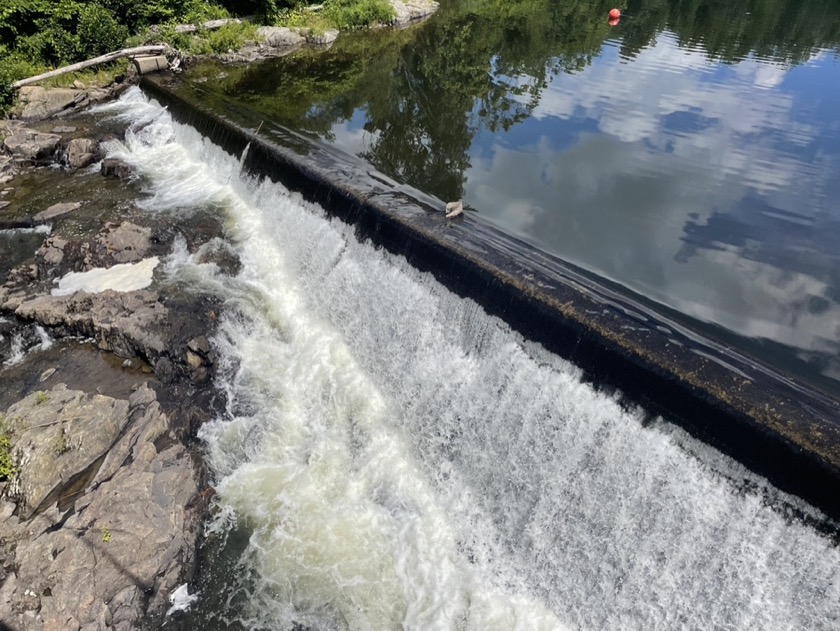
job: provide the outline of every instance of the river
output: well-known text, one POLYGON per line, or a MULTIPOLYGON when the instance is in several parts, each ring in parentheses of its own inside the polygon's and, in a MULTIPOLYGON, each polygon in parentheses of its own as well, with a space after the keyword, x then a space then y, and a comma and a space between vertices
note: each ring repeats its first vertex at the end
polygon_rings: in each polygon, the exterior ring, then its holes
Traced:
POLYGON ((217 494, 207 537, 204 571, 188 618, 170 621, 173 628, 294 629, 834 629, 840 622, 840 549, 814 525, 822 516, 660 419, 653 419, 588 383, 578 369, 518 335, 471 301, 459 298, 400 257, 356 240, 353 229, 276 183, 242 174, 239 157, 228 155, 135 89, 99 113, 132 122, 125 143, 109 143, 109 154, 130 161, 142 176, 145 211, 184 215, 213 208, 226 218, 231 245, 242 259, 242 271, 232 278, 180 244, 164 264, 169 281, 218 293, 226 304, 214 345, 221 366, 218 384, 228 395, 228 409, 200 431, 217 494))

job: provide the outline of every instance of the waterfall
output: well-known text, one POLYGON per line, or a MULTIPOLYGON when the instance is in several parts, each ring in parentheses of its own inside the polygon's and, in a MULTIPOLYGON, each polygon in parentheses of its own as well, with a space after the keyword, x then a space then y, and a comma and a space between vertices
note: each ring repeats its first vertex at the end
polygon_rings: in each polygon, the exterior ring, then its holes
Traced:
POLYGON ((244 628, 383 629, 832 629, 840 625, 840 552, 831 540, 792 514, 821 515, 660 419, 648 423, 644 410, 626 409, 617 398, 586 383, 577 368, 517 334, 472 301, 460 298, 403 259, 357 240, 352 229, 276 183, 239 177, 240 163, 187 126, 174 123, 165 110, 135 89, 101 110, 133 122, 124 143, 110 142, 108 152, 133 164, 143 176, 148 194, 139 204, 149 212, 186 213, 210 207, 225 215, 230 240, 244 264, 238 276, 230 278, 181 243, 165 263, 169 281, 218 293, 226 304, 214 346, 221 360, 218 386, 228 393, 228 410, 202 428, 201 436, 218 495, 209 533, 243 533, 233 571, 223 576, 213 617, 244 628))

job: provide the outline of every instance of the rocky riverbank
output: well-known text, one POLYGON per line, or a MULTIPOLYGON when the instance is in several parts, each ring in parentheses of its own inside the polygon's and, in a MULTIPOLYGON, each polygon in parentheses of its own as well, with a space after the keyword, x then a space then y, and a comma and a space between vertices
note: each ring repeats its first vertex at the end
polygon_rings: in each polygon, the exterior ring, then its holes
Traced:
MULTIPOLYGON (((194 447, 195 431, 214 411, 214 354, 210 343, 219 307, 216 300, 167 281, 162 264, 177 239, 193 251, 212 239, 225 237, 221 222, 212 214, 181 220, 163 213, 143 211, 134 204, 143 192, 129 165, 103 158, 102 140, 118 141, 123 131, 117 123, 85 113, 26 125, 17 121, 0 122, 0 376, 0 431, 6 440, 6 473, 0 464, 0 629, 133 629, 166 614, 174 590, 192 578, 199 532, 209 496, 204 467, 194 447)), ((217 265, 234 272, 237 264, 228 253, 217 265)))

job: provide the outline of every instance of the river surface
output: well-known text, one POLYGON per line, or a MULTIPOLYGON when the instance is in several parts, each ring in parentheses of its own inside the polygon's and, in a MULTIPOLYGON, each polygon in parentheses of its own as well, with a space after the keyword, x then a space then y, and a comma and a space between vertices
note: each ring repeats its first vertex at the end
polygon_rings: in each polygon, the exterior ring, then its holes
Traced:
POLYGON ((226 303, 214 345, 220 364, 219 386, 228 393, 228 409, 200 431, 217 494, 207 533, 202 580, 189 588, 197 598, 187 614, 175 613, 166 628, 205 629, 429 630, 638 629, 836 629, 840 623, 840 551, 834 541, 810 525, 822 517, 661 420, 653 420, 588 384, 575 367, 522 338, 471 301, 461 299, 399 257, 355 240, 353 229, 272 181, 253 181, 241 172, 239 157, 226 154, 189 127, 174 123, 165 110, 134 88, 117 103, 99 109, 100 116, 118 116, 132 124, 124 142, 109 142, 108 153, 134 164, 142 178, 142 210, 184 216, 213 209, 225 217, 232 245, 214 241, 203 248, 234 248, 242 260, 242 272, 230 278, 180 241, 164 264, 166 281, 217 293, 226 303))
POLYGON ((447 201, 463 199, 473 220, 486 222, 580 268, 685 325, 754 356, 778 370, 835 395, 840 389, 840 172, 840 4, 824 0, 637 0, 621 6, 625 15, 612 27, 606 18, 611 2, 528 0, 506 2, 444 0, 440 13, 427 23, 404 31, 343 36, 329 51, 305 51, 268 63, 237 69, 206 66, 188 76, 201 100, 241 104, 269 123, 279 123, 365 161, 388 176, 447 201))

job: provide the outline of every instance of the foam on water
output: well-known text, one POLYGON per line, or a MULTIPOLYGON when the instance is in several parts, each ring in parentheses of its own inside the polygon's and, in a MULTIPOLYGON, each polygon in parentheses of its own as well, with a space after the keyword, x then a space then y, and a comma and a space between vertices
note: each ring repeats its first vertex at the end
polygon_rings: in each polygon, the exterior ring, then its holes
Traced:
POLYGON ((150 185, 147 209, 180 211, 211 206, 224 212, 244 268, 231 279, 181 243, 165 266, 172 280, 218 292, 228 303, 215 344, 230 401, 227 413, 201 430, 218 491, 217 533, 236 524, 251 534, 240 564, 242 577, 229 587, 247 595, 246 604, 224 614, 251 628, 290 628, 293 620, 318 629, 674 629, 678 628, 829 629, 840 625, 840 555, 831 542, 801 522, 784 518, 771 502, 796 503, 662 421, 643 428, 640 416, 581 381, 578 370, 515 334, 472 302, 461 300, 401 259, 356 241, 350 229, 276 184, 240 180, 238 159, 226 155, 133 90, 108 109, 142 124, 109 150, 134 163, 150 185))
POLYGON ((57 296, 69 295, 79 291, 84 291, 88 293, 98 293, 108 290, 124 292, 142 289, 151 285, 153 278, 153 273, 159 262, 158 257, 151 257, 135 263, 116 264, 108 268, 96 268, 83 272, 70 272, 58 280, 58 286, 52 289, 51 294, 57 296))

